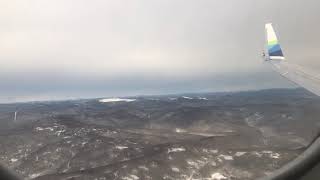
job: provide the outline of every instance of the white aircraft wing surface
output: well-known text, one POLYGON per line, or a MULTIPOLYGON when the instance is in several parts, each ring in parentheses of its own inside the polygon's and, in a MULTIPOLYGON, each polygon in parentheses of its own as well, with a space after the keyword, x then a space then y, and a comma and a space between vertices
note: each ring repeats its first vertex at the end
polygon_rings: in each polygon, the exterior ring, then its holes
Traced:
POLYGON ((303 87, 313 93, 319 96, 320 96, 320 73, 315 72, 315 71, 290 62, 286 60, 284 56, 272 25, 273 24, 266 24, 265 29, 266 27, 266 37, 267 43, 266 47, 265 60, 269 62, 274 70, 278 72, 283 76, 295 83, 303 87))

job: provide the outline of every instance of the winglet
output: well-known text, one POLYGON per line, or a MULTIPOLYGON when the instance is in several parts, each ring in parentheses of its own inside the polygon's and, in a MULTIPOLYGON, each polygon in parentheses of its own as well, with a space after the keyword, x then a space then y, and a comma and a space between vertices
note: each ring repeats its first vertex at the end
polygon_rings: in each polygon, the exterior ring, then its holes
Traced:
POLYGON ((279 43, 276 35, 271 23, 269 23, 265 25, 266 38, 267 44, 267 51, 266 55, 269 61, 270 60, 283 60, 285 59, 279 43))

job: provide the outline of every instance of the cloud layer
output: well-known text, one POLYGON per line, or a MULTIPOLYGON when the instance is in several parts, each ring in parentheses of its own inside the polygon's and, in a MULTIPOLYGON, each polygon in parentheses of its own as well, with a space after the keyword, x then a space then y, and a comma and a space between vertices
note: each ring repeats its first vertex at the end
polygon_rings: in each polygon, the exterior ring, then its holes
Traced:
POLYGON ((320 57, 318 52, 320 37, 318 33, 320 29, 318 22, 319 13, 317 8, 320 4, 318 1, 303 1, 293 0, 277 1, 233 0, 221 1, 203 0, 199 1, 187 0, 131 0, 107 1, 95 0, 91 1, 81 0, 32 0, 26 1, 6 0, 0 2, 0 58, 1 66, 0 79, 1 83, 0 102, 25 100, 107 96, 122 95, 208 91, 256 89, 279 87, 293 87, 290 83, 282 79, 263 64, 260 56, 264 43, 264 23, 273 22, 277 31, 280 35, 280 42, 288 59, 293 62, 319 68, 317 61, 320 57))

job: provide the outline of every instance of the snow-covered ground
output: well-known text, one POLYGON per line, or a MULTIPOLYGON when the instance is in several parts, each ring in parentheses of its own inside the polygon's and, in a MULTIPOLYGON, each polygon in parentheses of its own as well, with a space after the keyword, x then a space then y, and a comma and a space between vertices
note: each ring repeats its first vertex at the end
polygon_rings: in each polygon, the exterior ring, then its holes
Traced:
POLYGON ((125 146, 118 145, 118 146, 115 147, 115 148, 120 150, 127 149, 129 147, 125 146))
POLYGON ((207 98, 203 97, 198 97, 199 100, 209 100, 207 98))
POLYGON ((136 101, 136 99, 132 99, 120 98, 108 98, 104 99, 100 99, 99 102, 105 103, 112 102, 131 102, 136 101))
POLYGON ((175 152, 182 152, 186 150, 184 147, 180 147, 176 148, 170 148, 168 149, 168 153, 175 152))
POLYGON ((211 176, 210 180, 220 180, 227 179, 227 177, 226 177, 220 173, 213 173, 211 176))
POLYGON ((184 96, 182 96, 182 98, 187 99, 194 99, 192 97, 184 96))

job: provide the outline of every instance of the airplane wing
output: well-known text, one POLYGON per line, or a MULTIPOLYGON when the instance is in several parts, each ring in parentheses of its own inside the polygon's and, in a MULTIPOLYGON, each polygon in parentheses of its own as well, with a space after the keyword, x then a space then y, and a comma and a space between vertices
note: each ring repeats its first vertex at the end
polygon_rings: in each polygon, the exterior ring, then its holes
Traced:
POLYGON ((265 24, 266 39, 265 60, 270 63, 273 69, 291 81, 303 87, 316 95, 320 96, 320 74, 316 72, 305 67, 303 67, 293 63, 290 63, 284 56, 276 35, 271 23, 265 24))

